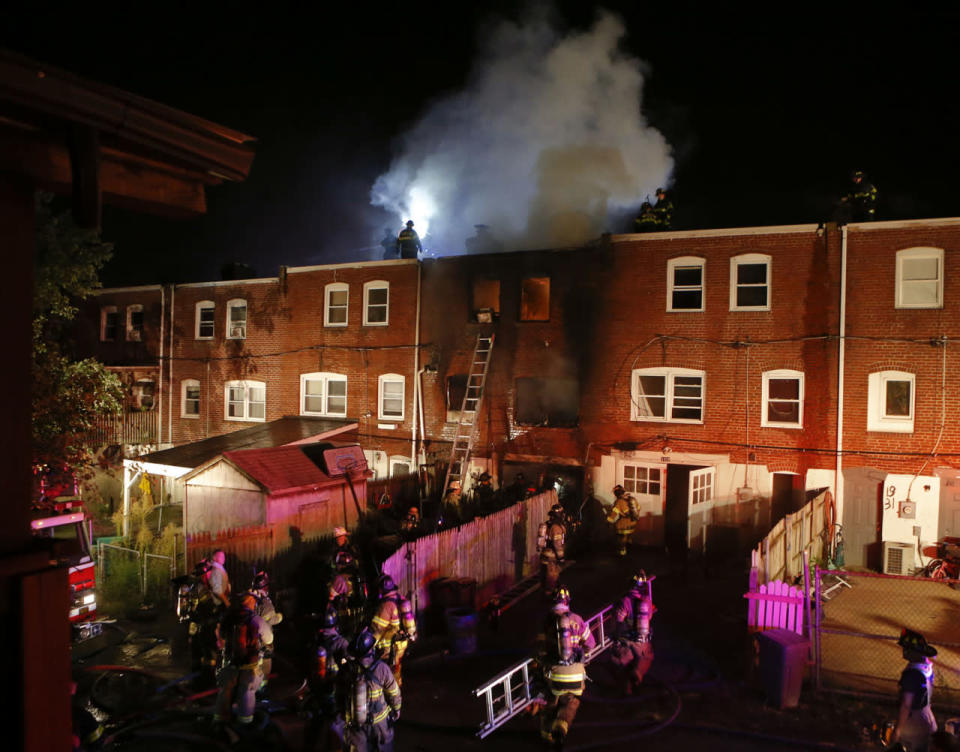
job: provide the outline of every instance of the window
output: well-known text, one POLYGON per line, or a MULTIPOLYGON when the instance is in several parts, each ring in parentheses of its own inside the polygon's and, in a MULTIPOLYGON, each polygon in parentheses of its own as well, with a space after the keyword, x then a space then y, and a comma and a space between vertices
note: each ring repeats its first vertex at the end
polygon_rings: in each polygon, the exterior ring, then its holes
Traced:
POLYGON ((870 374, 868 380, 868 413, 867 430, 902 433, 912 433, 914 429, 915 387, 915 374, 897 371, 883 371, 870 374))
POLYGON ((306 415, 335 416, 342 417, 346 416, 347 390, 347 379, 345 375, 319 372, 301 375, 301 414, 306 415))
POLYGON ((389 283, 384 281, 365 282, 364 289, 364 325, 379 326, 384 326, 388 324, 389 302, 389 283))
POLYGON ((714 472, 710 469, 703 471, 695 471, 690 473, 690 498, 692 505, 702 504, 713 500, 713 490, 714 472))
POLYGON ((118 330, 118 315, 116 306, 106 306, 101 309, 101 328, 100 337, 101 341, 116 341, 118 330))
POLYGON ((621 484, 627 492, 636 495, 648 495, 660 497, 662 485, 662 470, 658 467, 654 467, 624 464, 622 468, 621 484))
POLYGON ((801 428, 803 423, 804 373, 790 370, 775 370, 763 373, 762 392, 763 410, 760 424, 764 426, 801 428))
POLYGON ((139 304, 127 306, 126 331, 126 339, 129 341, 141 341, 143 336, 143 329, 144 319, 143 306, 139 304))
POLYGON ((521 300, 520 321, 548 321, 550 305, 550 277, 529 277, 523 279, 521 283, 521 300))
POLYGON ((632 394, 631 419, 637 421, 651 421, 697 423, 703 423, 704 372, 690 369, 672 368, 647 368, 634 370, 632 381, 632 394))
POLYGON ((487 323, 500 316, 500 281, 495 279, 477 279, 473 281, 472 296, 472 311, 477 320, 483 323, 487 323))
POLYGON ((667 284, 667 311, 704 311, 704 276, 705 260, 697 257, 680 257, 668 261, 667 284))
POLYGON ((458 420, 465 396, 466 396, 468 374, 453 374, 447 378, 446 383, 447 422, 454 422, 458 420))
POLYGON ((912 248, 897 252, 896 265, 896 308, 941 308, 943 304, 943 250, 935 248, 912 248))
POLYGON ((577 425, 579 409, 579 383, 574 380, 528 378, 517 378, 516 383, 516 404, 515 419, 518 424, 525 425, 568 427, 577 425))
POLYGON ((195 338, 201 340, 212 339, 214 335, 215 311, 215 304, 211 301, 201 301, 196 304, 195 312, 195 338))
POLYGON ((265 383, 255 381, 230 381, 225 383, 225 420, 265 421, 265 383))
POLYGON ((332 283, 325 286, 325 302, 324 325, 334 327, 346 327, 348 322, 348 304, 349 288, 346 283, 332 283))
POLYGON ((763 254, 746 254, 730 258, 730 310, 770 310, 771 257, 763 254))
POLYGON ((181 403, 182 407, 181 417, 186 418, 199 418, 200 414, 200 385, 199 381, 191 379, 186 379, 181 382, 182 392, 181 403))
POLYGON ((247 335, 247 305, 245 300, 238 299, 228 301, 227 306, 227 319, 226 324, 227 330, 227 339, 245 339, 247 335))
POLYGON ((405 381, 403 376, 398 374, 384 374, 379 377, 379 418, 385 420, 404 420, 404 399, 405 381))
POLYGON ((412 464, 409 457, 401 456, 391 456, 389 459, 390 477, 405 476, 410 475, 412 464))

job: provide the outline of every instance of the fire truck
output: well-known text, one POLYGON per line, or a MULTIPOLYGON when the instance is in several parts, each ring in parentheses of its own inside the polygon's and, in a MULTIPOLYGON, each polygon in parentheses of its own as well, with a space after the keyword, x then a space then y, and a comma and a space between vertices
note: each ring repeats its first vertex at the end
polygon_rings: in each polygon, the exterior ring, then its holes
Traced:
POLYGON ((68 618, 73 628, 74 638, 82 641, 100 632, 100 625, 94 621, 96 614, 96 567, 91 553, 92 533, 92 522, 86 518, 76 484, 50 483, 41 477, 38 490, 33 496, 31 529, 35 537, 45 543, 50 556, 51 563, 67 567, 71 599, 68 618))

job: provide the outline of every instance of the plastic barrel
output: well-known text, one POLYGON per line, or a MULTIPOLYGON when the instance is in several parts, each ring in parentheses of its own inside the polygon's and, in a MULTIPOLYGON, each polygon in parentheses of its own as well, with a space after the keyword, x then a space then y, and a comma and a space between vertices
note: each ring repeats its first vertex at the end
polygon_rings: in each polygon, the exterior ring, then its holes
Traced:
POLYGON ((446 612, 448 631, 451 642, 451 650, 456 655, 468 655, 477 652, 477 634, 478 616, 475 610, 464 608, 450 608, 446 612))

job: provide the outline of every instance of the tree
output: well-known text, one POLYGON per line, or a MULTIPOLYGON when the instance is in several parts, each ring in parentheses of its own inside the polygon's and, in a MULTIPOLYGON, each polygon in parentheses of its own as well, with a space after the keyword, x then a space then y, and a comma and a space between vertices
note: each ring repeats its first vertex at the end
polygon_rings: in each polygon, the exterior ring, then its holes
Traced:
POLYGON ((90 463, 90 453, 85 444, 85 437, 100 416, 119 413, 123 403, 123 389, 119 378, 94 359, 74 360, 67 345, 70 323, 79 311, 75 305, 100 287, 99 272, 112 255, 113 245, 102 241, 98 231, 77 228, 68 212, 55 213, 50 195, 38 194, 36 202, 36 246, 34 274, 32 396, 33 457, 36 464, 58 469, 65 466, 80 476, 90 463))

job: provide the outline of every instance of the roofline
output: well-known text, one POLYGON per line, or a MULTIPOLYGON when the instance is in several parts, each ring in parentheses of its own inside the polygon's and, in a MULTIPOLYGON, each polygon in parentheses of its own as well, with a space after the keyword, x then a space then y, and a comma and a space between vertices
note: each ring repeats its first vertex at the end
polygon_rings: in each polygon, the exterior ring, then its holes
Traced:
POLYGON ((851 223, 847 225, 848 230, 854 230, 860 232, 864 232, 901 229, 913 229, 925 227, 941 227, 955 225, 960 225, 960 216, 951 218, 940 218, 924 219, 877 221, 858 223, 851 223))
POLYGON ((153 291, 162 291, 163 286, 158 284, 153 285, 131 286, 108 288, 99 288, 90 294, 97 296, 108 293, 146 292, 153 291))
POLYGON ((279 283, 279 277, 263 277, 257 278, 238 280, 204 282, 188 283, 182 283, 173 285, 175 289, 233 286, 245 284, 256 284, 279 283))
POLYGON ((292 267, 287 267, 287 274, 292 274, 316 271, 333 270, 348 268, 362 268, 393 265, 416 265, 420 263, 417 259, 395 259, 391 260, 382 260, 362 262, 328 264, 322 265, 315 265, 292 267))
POLYGON ((751 227, 677 231, 621 234, 613 234, 608 236, 611 241, 616 242, 643 240, 651 241, 719 237, 730 237, 748 235, 773 235, 814 233, 824 225, 811 223, 807 224, 775 226, 761 226, 751 227))

